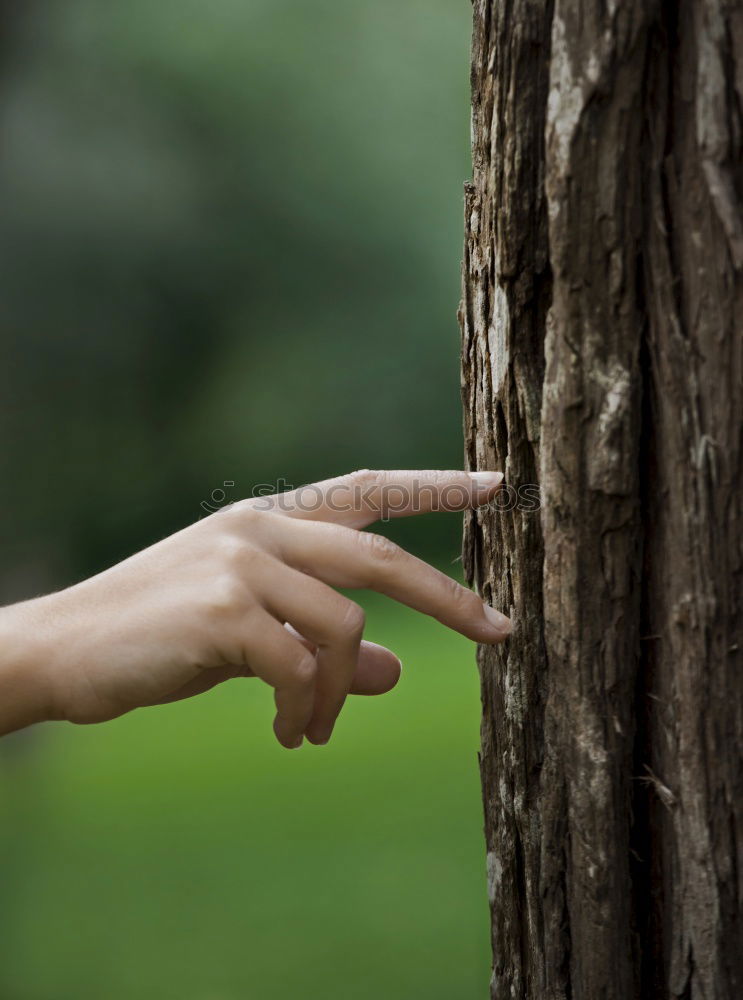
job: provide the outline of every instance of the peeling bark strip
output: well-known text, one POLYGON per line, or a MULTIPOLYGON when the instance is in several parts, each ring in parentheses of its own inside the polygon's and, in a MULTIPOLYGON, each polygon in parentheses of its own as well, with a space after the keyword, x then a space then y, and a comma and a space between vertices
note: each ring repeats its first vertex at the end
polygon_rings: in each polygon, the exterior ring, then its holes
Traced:
POLYGON ((461 321, 466 449, 471 468, 502 468, 511 486, 540 483, 542 510, 478 511, 466 524, 464 552, 466 571, 489 600, 512 613, 519 626, 505 648, 479 650, 483 706, 481 763, 494 957, 493 998, 625 1000, 632 997, 737 1000, 743 996, 743 696, 740 621, 743 569, 742 465, 743 375, 743 7, 729 0, 474 0, 472 79, 474 178, 467 188, 461 321))

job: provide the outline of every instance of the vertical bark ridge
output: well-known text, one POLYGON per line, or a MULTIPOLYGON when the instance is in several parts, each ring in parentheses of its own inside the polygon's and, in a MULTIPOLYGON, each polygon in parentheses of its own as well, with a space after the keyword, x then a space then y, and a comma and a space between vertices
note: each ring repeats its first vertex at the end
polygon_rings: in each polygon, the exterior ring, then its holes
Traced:
POLYGON ((560 877, 554 865, 564 863, 567 870, 567 903, 571 937, 570 980, 574 996, 625 1000, 635 989, 631 931, 631 889, 629 865, 629 809, 639 608, 640 547, 638 477, 641 386, 639 359, 643 323, 636 280, 640 233, 642 86, 646 56, 646 21, 652 8, 644 2, 626 3, 615 12, 610 5, 557 1, 552 26, 551 76, 547 127, 546 172, 553 299, 547 322, 547 370, 543 395, 541 477, 543 499, 545 631, 549 679, 543 795, 546 799, 559 779, 565 784, 565 817, 550 808, 551 824, 543 827, 544 851, 552 860, 541 875, 547 885, 560 877), (564 843, 565 861, 557 849, 564 843))
POLYGON ((743 11, 725 0, 627 0, 475 1, 473 45, 473 181, 466 189, 462 324, 466 452, 471 467, 502 467, 511 487, 540 483, 542 519, 526 508, 478 511, 466 523, 464 554, 467 574, 494 603, 510 609, 518 625, 506 649, 479 651, 483 706, 481 762, 494 959, 492 997, 607 999, 637 997, 737 998, 741 991, 741 835, 743 706, 740 681, 741 483, 743 195, 743 11))
POLYGON ((649 94, 647 189, 649 193, 644 260, 648 293, 650 390, 653 422, 648 429, 653 455, 654 489, 649 493, 645 527, 648 582, 645 613, 648 634, 659 637, 644 646, 649 736, 645 766, 652 779, 644 788, 650 820, 647 850, 656 896, 649 913, 654 966, 664 971, 669 995, 710 998, 743 996, 741 833, 743 790, 740 622, 743 564, 741 549, 741 414, 743 406, 743 286, 737 233, 743 186, 741 135, 742 10, 713 1, 680 6, 665 4, 661 31, 673 44, 660 46, 649 94))
MULTIPOLYGON (((543 5, 524 0, 498 5, 476 0, 473 42, 473 139, 474 179, 465 192, 466 229, 462 323, 465 374, 463 389, 468 460, 471 467, 504 469, 508 481, 518 484, 538 483, 544 320, 550 297, 546 207, 542 180, 549 48, 549 18, 545 22, 543 5)), ((510 608, 521 626, 505 650, 481 649, 479 655, 483 692, 482 767, 494 957, 493 997, 525 996, 538 987, 543 975, 533 966, 544 936, 540 880, 540 810, 534 784, 541 768, 544 677, 541 528, 538 516, 516 508, 498 513, 483 510, 467 521, 464 554, 466 573, 497 606, 510 608)))

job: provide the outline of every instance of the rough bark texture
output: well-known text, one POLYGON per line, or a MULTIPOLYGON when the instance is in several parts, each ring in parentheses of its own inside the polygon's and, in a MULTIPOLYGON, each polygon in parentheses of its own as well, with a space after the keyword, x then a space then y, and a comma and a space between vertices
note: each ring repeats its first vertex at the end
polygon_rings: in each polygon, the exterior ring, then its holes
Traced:
POLYGON ((506 647, 479 650, 483 697, 482 772, 494 960, 492 997, 591 1000, 674 997, 693 1000, 743 997, 743 697, 739 625, 743 581, 741 473, 743 410, 743 7, 724 0, 475 0, 472 74, 474 179, 466 189, 466 231, 462 309, 463 379, 467 455, 471 468, 503 468, 512 487, 539 483, 542 509, 480 510, 466 525, 464 553, 468 574, 495 605, 510 610, 519 625, 506 647))

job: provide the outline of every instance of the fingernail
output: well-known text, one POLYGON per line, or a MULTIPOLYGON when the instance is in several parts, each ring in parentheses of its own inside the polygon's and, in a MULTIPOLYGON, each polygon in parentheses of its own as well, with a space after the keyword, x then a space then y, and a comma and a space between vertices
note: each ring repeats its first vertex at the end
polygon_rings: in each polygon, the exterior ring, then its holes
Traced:
POLYGON ((488 471, 470 473, 470 477, 475 487, 478 492, 493 490, 502 483, 504 476, 502 472, 488 471))
POLYGON ((290 749, 297 749, 301 747, 303 743, 303 737, 299 736, 291 745, 290 749))
POLYGON ((488 621, 498 630, 499 634, 503 637, 507 636, 512 631, 512 622, 509 618, 485 603, 484 608, 484 614, 488 621))

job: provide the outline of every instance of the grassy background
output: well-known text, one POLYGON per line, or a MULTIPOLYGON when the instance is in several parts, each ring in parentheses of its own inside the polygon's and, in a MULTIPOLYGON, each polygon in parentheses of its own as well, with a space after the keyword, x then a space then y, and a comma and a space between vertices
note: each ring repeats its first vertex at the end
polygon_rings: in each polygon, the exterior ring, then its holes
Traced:
POLYGON ((147 710, 101 727, 47 727, 36 743, 17 736, 2 761, 4 796, 0 843, 5 870, 0 991, 3 1000, 79 1000, 83 997, 197 1000, 282 1000, 299 995, 307 1000, 409 1000, 414 997, 466 1000, 487 994, 487 911, 476 756, 478 716, 477 680, 470 643, 432 622, 420 623, 411 611, 366 596, 370 636, 385 641, 400 653, 405 669, 398 689, 382 699, 352 699, 329 746, 285 752, 271 741, 271 692, 257 681, 237 681, 192 702, 147 710))
MULTIPOLYGON (((0 57, 0 269, 0 601, 14 601, 82 578, 204 514, 200 506, 227 480, 229 500, 280 479, 295 485, 359 468, 453 468, 462 462, 457 308, 462 238, 462 183, 469 175, 468 49, 471 15, 469 0, 126 0, 25 0, 4 10, 0 57)), ((478 696, 473 647, 436 624, 365 595, 372 636, 396 649, 407 668, 399 689, 382 700, 349 704, 329 747, 286 754, 272 740, 270 693, 257 682, 238 682, 192 703, 153 709, 99 728, 44 727, 0 741, 0 1000, 244 1000, 352 1000, 358 998, 469 1000, 487 994, 487 913, 477 767, 478 696)), ((388 526, 397 541, 453 573, 461 520, 439 516, 388 526)))

